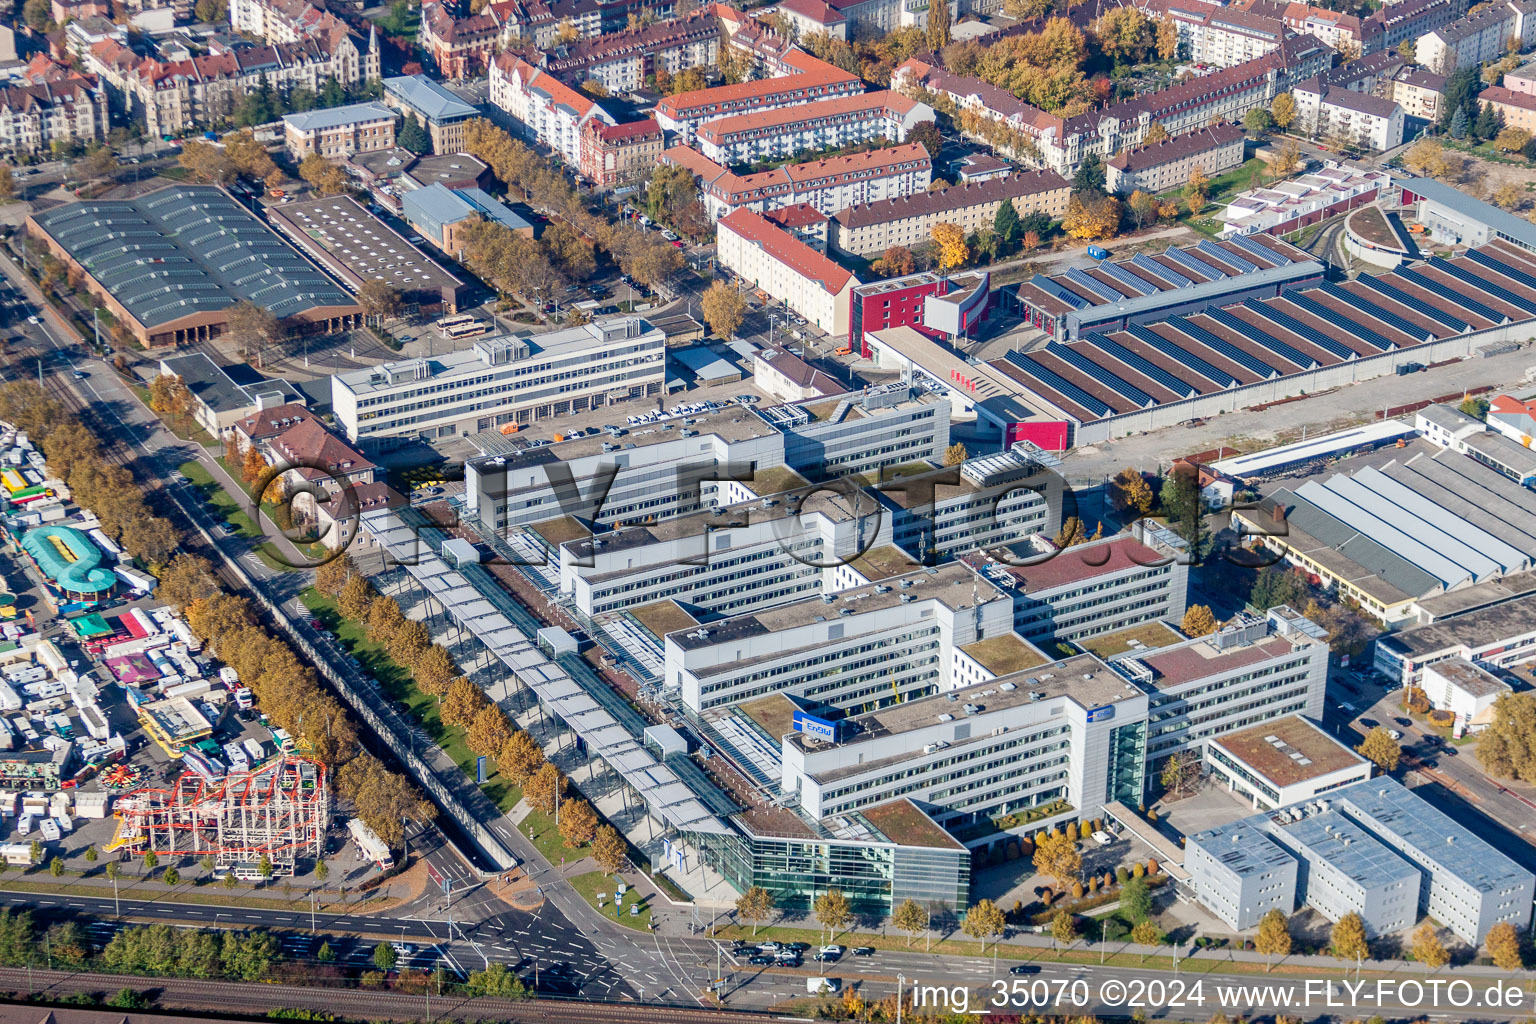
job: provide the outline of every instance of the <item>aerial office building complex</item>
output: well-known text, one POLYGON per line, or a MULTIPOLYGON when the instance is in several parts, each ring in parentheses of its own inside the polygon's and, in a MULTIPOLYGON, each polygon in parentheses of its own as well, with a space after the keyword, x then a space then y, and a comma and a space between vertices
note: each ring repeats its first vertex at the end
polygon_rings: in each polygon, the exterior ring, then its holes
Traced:
POLYGON ((1197 897, 1233 928, 1249 929, 1272 907, 1290 913, 1298 896, 1333 921, 1351 912, 1360 913, 1369 934, 1399 931, 1412 925, 1419 915, 1429 914, 1466 942, 1479 945, 1495 923, 1508 922, 1521 930, 1529 923, 1536 877, 1388 776, 1341 787, 1312 802, 1294 804, 1189 836, 1185 866, 1197 897))

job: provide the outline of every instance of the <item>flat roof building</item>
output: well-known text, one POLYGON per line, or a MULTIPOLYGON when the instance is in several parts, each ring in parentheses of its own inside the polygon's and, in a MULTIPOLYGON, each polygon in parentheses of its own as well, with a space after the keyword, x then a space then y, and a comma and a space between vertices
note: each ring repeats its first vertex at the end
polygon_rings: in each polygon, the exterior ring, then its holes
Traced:
POLYGON ((1429 178, 1395 177, 1393 182, 1403 189, 1403 205, 1417 204, 1416 221, 1426 227, 1430 239, 1437 242, 1478 247, 1498 240, 1536 254, 1536 226, 1520 217, 1448 185, 1429 178))
POLYGON ((1298 715, 1212 737, 1206 744, 1205 759, 1212 776, 1236 794, 1249 799, 1255 809, 1266 810, 1311 799, 1328 791, 1370 777, 1372 764, 1331 737, 1312 722, 1298 715))
POLYGON ((1456 658, 1498 667, 1508 667, 1536 660, 1536 594, 1529 594, 1438 619, 1430 624, 1406 629, 1381 637, 1376 641, 1373 667, 1396 684, 1404 686, 1420 682, 1428 666, 1456 658))
POLYGON ((71 202, 28 217, 26 230, 56 257, 82 275, 82 281, 141 343, 150 348, 216 338, 225 331, 229 308, 247 299, 303 331, 347 330, 360 322, 362 310, 355 300, 222 189, 204 185, 174 185, 130 198, 71 202))
POLYGON ((1463 657, 1454 657, 1426 665, 1420 686, 1434 708, 1452 713, 1456 718, 1455 731, 1480 731, 1493 723, 1494 707, 1500 698, 1513 691, 1509 684, 1483 667, 1463 657))
POLYGON ((303 200, 269 208, 269 221, 356 293, 369 279, 383 281, 398 292, 403 303, 451 313, 457 310, 465 285, 411 244, 348 195, 303 200))
POLYGON ((527 338, 506 335, 480 338, 468 349, 439 356, 407 359, 339 374, 332 379, 332 407, 338 423, 350 441, 366 446, 395 444, 414 438, 431 439, 488 430, 510 423, 526 423, 660 393, 664 371, 665 335, 638 316, 620 316, 527 338))

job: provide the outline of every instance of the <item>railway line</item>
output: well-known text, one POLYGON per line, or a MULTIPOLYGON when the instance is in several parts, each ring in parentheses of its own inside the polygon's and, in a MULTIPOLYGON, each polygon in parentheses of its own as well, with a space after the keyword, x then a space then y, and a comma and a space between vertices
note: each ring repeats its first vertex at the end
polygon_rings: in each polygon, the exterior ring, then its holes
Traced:
POLYGON ((324 987, 175 978, 152 979, 114 974, 0 967, 0 990, 29 1001, 61 999, 68 996, 108 994, 124 988, 149 993, 161 1009, 226 1013, 233 1016, 262 1017, 278 1009, 304 1009, 328 1012, 344 1018, 371 1021, 411 1021, 445 1019, 495 1020, 518 1024, 584 1024, 590 1022, 692 1024, 729 1024, 780 1019, 771 1014, 635 1004, 605 1004, 545 999, 519 1000, 491 997, 414 995, 382 989, 324 987))

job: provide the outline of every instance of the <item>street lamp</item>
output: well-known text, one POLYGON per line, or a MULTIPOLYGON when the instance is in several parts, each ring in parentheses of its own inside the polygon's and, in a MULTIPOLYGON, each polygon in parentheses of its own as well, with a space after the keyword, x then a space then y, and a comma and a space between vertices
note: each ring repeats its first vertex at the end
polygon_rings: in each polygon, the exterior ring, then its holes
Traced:
POLYGON ((901 1024, 903 1011, 903 1005, 902 992, 905 979, 903 974, 898 974, 897 1011, 897 1024, 901 1024))

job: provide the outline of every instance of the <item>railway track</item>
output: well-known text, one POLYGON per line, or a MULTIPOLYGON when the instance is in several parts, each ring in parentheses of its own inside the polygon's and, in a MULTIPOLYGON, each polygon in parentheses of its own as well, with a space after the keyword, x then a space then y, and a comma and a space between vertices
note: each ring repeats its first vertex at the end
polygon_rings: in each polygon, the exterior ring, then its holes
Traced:
POLYGON ((26 1001, 56 1001, 67 996, 108 994, 126 988, 150 994, 159 1008, 170 1010, 214 1012, 257 1018, 279 1009, 304 1009, 328 1012, 344 1018, 372 1021, 385 1020, 405 1022, 446 1019, 495 1020, 518 1024, 556 1024, 592 1022, 691 1024, 728 1024, 776 1019, 773 1014, 638 1004, 605 1004, 545 999, 515 1000, 491 997, 412 995, 384 989, 321 987, 176 978, 152 979, 136 976, 0 967, 0 990, 26 1001))

